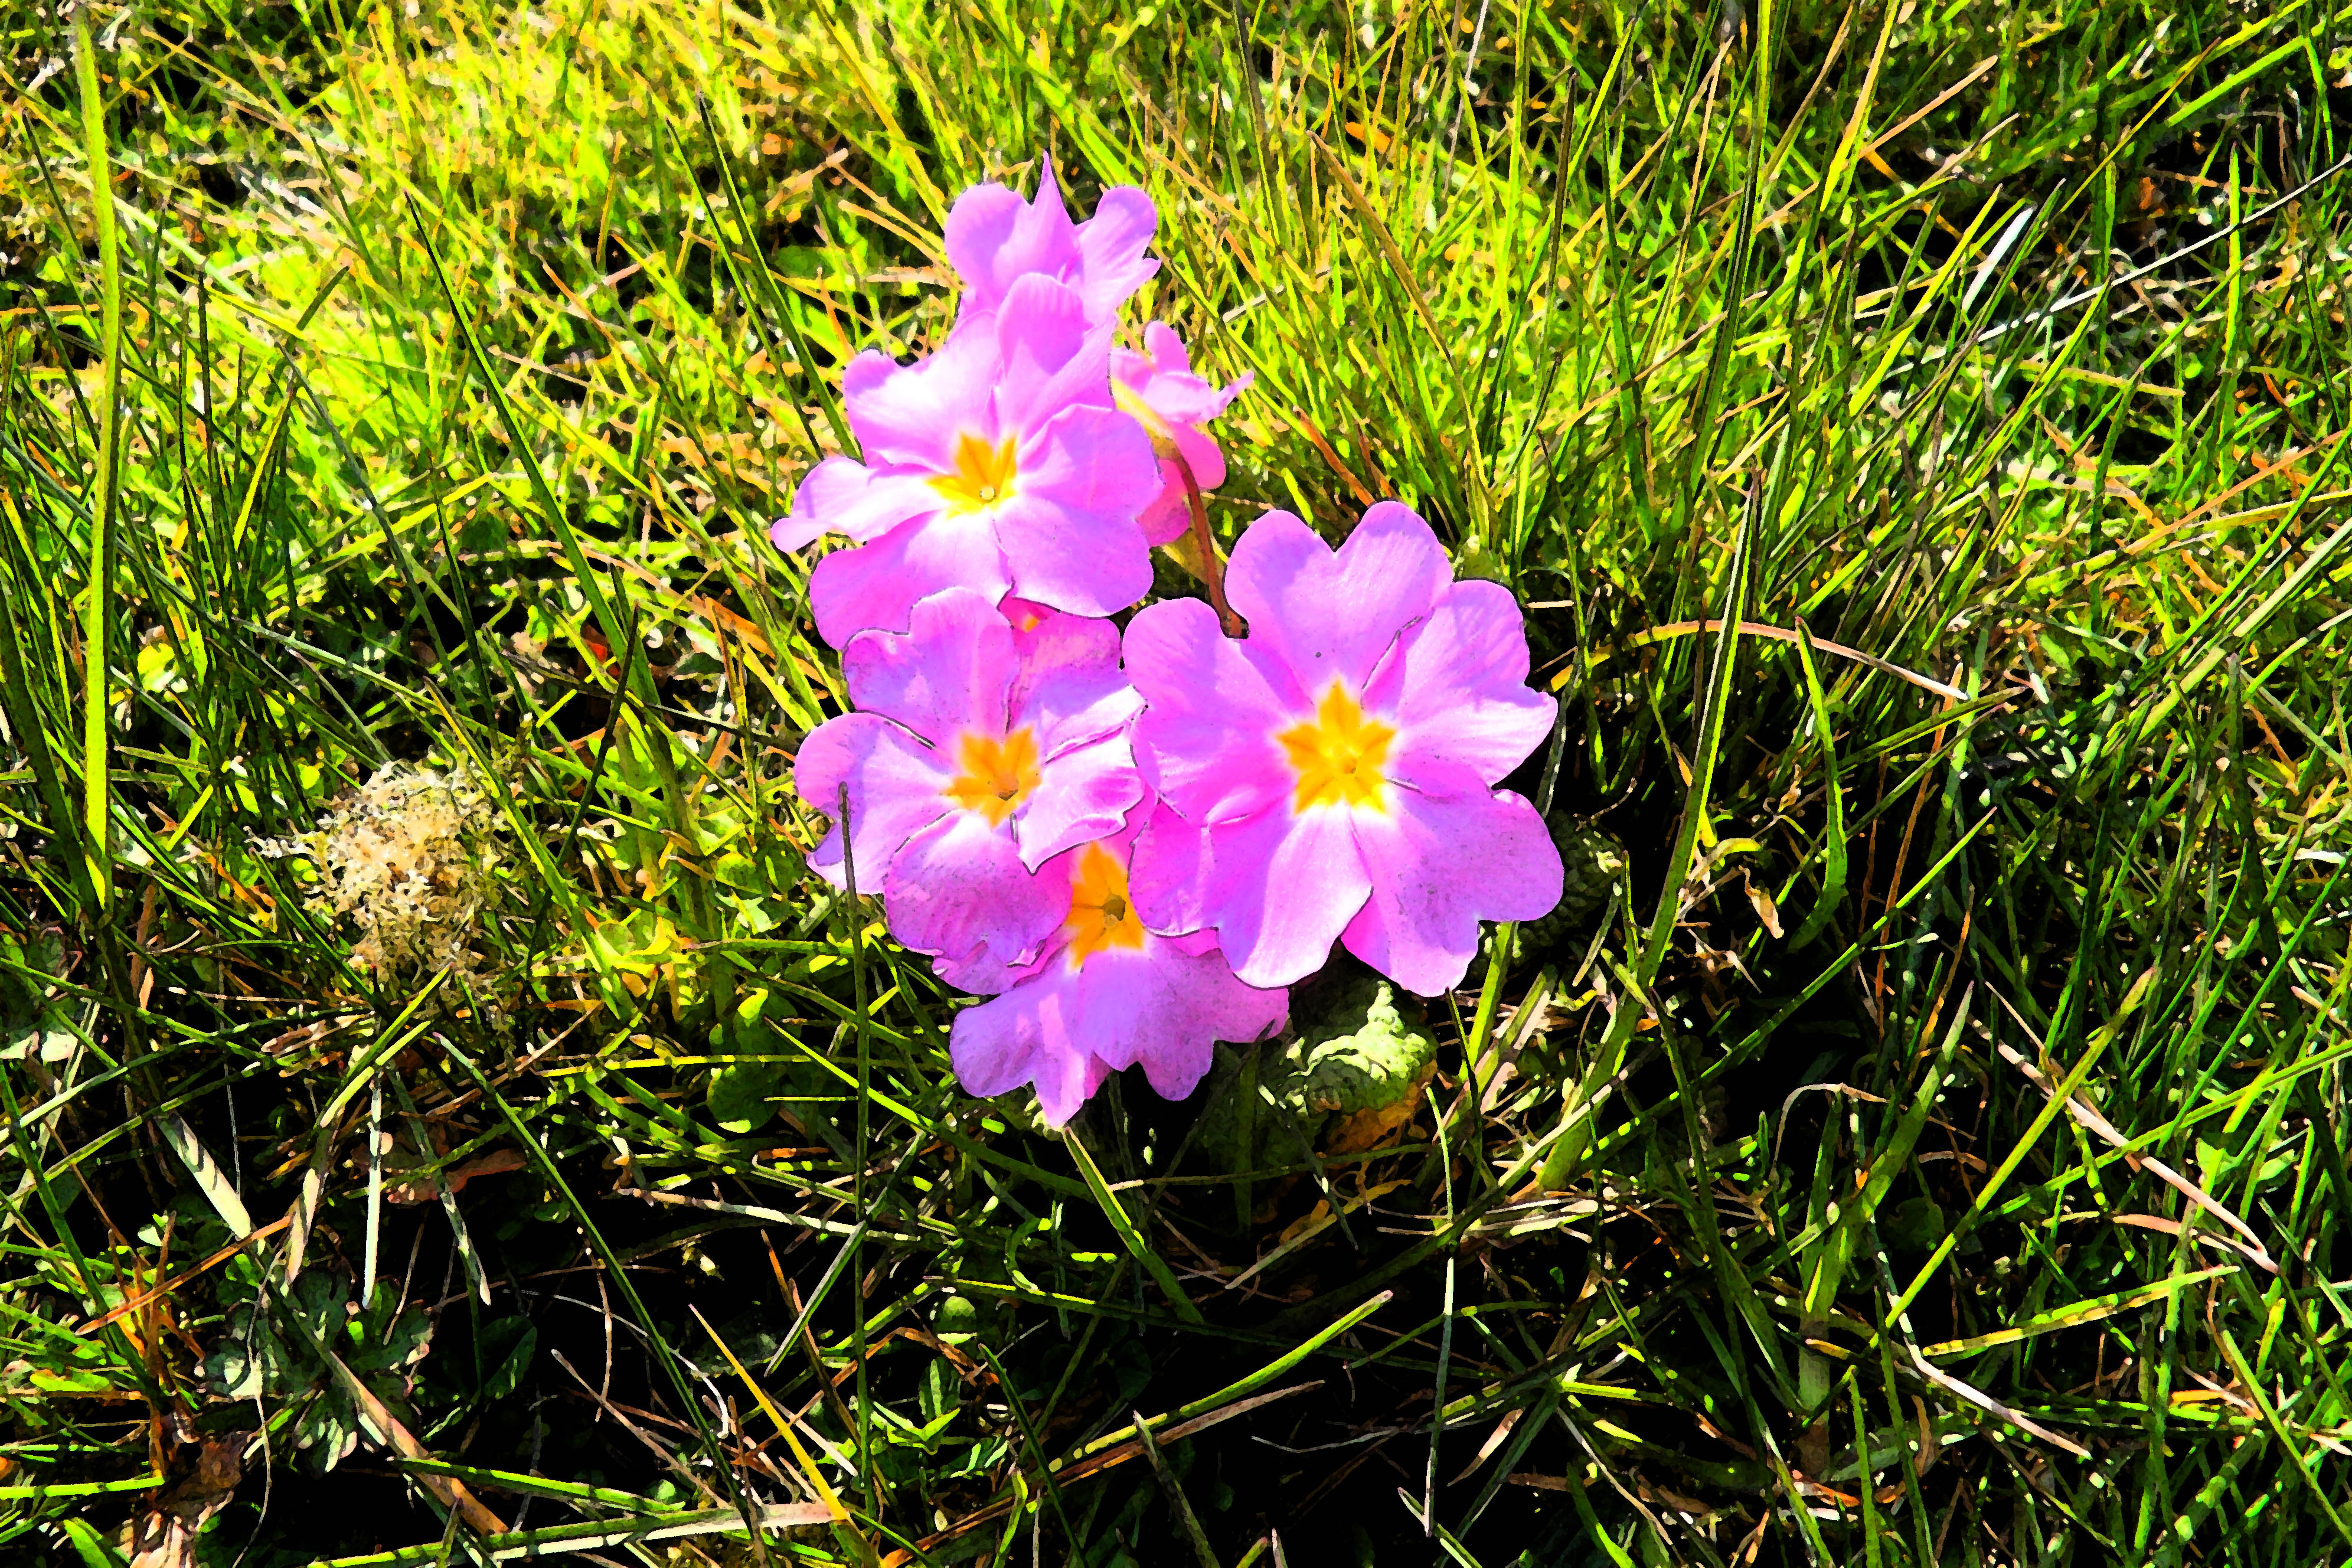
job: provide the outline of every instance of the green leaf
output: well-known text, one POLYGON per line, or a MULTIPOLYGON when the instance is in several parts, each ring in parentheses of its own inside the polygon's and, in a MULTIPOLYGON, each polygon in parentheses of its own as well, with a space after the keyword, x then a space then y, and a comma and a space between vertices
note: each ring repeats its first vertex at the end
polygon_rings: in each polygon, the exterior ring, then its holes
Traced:
POLYGON ((727 1132, 739 1135, 753 1131, 771 1120, 774 1110, 768 1099, 778 1091, 781 1081, 780 1064, 764 1058, 732 1062, 715 1070, 707 1094, 708 1103, 714 1121, 727 1132))
POLYGON ((1375 974, 1354 974, 1302 992, 1293 1009, 1297 1036, 1259 1049, 1256 1079, 1261 1102, 1244 1106, 1239 1054, 1221 1047, 1194 1147, 1213 1168, 1238 1172, 1296 1165, 1306 1158, 1299 1138, 1318 1148, 1325 1138, 1362 1132, 1400 1107, 1417 1104, 1420 1087, 1434 1066, 1435 1041, 1407 1016, 1390 984, 1375 974))

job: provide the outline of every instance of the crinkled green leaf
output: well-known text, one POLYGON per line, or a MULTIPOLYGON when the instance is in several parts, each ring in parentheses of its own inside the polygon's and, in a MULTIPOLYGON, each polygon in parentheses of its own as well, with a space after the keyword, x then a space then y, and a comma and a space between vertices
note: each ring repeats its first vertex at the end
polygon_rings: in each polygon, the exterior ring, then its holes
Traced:
POLYGON ((1312 1146, 1331 1125, 1360 1112, 1390 1107, 1415 1091, 1434 1057, 1435 1041, 1407 1016, 1389 983, 1374 974, 1352 975, 1305 990, 1294 1004, 1294 1033, 1257 1052, 1256 1080, 1260 1094, 1255 1105, 1244 1106, 1240 1054, 1220 1047, 1194 1147, 1205 1162, 1224 1170, 1265 1169, 1300 1163, 1302 1136, 1312 1146))

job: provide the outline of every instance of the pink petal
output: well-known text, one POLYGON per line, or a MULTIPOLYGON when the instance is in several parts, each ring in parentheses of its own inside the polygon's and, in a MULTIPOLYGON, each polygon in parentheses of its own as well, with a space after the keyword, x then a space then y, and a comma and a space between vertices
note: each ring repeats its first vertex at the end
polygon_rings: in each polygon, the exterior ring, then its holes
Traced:
POLYGON ((1411 789, 1392 789, 1388 814, 1359 813, 1354 829, 1371 879, 1371 898, 1346 928, 1345 942, 1349 951, 1415 994, 1433 996, 1459 984, 1476 949, 1481 920, 1520 921, 1540 919, 1559 902, 1563 880, 1560 857, 1534 806, 1513 793, 1477 791, 1466 769, 1449 781, 1456 794, 1436 800, 1411 789))
POLYGON ((1174 940, 1195 942, 1203 937, 1213 942, 1213 933, 1206 931, 1224 889, 1214 880, 1214 868, 1206 832, 1173 810, 1165 801, 1157 801, 1130 855, 1129 895, 1140 921, 1150 932, 1174 940))
POLYGON ((950 1026, 950 1058, 960 1082, 969 1093, 988 1099, 1008 1093, 1031 1079, 1039 1039, 1033 1024, 1024 1029, 1025 1001, 1002 997, 995 1001, 965 1009, 956 1014, 950 1026))
POLYGON ((870 893, 884 887, 891 865, 901 847, 944 815, 950 805, 941 794, 950 777, 938 755, 904 731, 877 715, 853 713, 829 720, 803 739, 795 760, 794 790, 814 809, 835 819, 832 829, 809 858, 810 867, 835 887, 845 886, 839 818, 843 786, 848 787, 854 834, 851 846, 861 892, 870 893))
POLYGON ((987 437, 994 433, 990 398, 996 365, 996 345, 992 332, 957 330, 938 351, 908 365, 898 365, 877 351, 868 350, 853 359, 844 374, 844 405, 866 461, 874 464, 912 466, 931 473, 952 472, 960 437, 966 433, 987 437))
POLYGON ((892 932, 908 949, 943 955, 954 964, 987 961, 1008 965, 1029 962, 1060 926, 1068 910, 1067 880, 1033 875, 1019 858, 1010 827, 992 827, 979 813, 954 809, 934 826, 911 838, 898 853, 884 888, 885 909, 892 932))
POLYGON ((992 311, 1003 291, 995 276, 995 258, 1010 242, 1015 226, 1029 205, 1017 194, 1002 184, 992 182, 972 185, 957 196, 943 227, 943 240, 950 265, 965 286, 961 314, 971 318, 992 311))
POLYGON ((1009 1092, 1025 1082, 1034 1084, 1046 1123, 1059 1126, 1074 1116, 1107 1076, 1108 1068, 1080 1043, 1069 1023, 1069 975, 1066 965, 1051 964, 1043 974, 987 1003, 959 1012, 950 1026, 950 1057, 961 1082, 972 1094, 991 1097, 1009 1092))
POLYGON ((1429 612, 1451 579, 1450 564, 1427 525, 1402 505, 1387 501, 1372 507, 1336 555, 1302 521, 1286 511, 1269 511, 1249 526, 1233 552, 1225 584, 1233 605, 1251 624, 1250 643, 1291 670, 1302 696, 1314 699, 1337 677, 1360 691, 1383 653, 1405 627, 1429 612))
POLYGON ((1144 255, 1156 232, 1156 209, 1145 192, 1134 186, 1118 186, 1105 190, 1092 216, 1078 226, 1076 239, 1082 259, 1083 289, 1089 310, 1098 321, 1109 321, 1127 300, 1159 270, 1160 262, 1144 255))
POLYGON ((1171 328, 1161 322, 1155 321, 1146 324, 1143 330, 1144 352, 1151 364, 1160 372, 1179 374, 1188 374, 1192 369, 1188 349, 1181 336, 1171 328))
POLYGON ((1222 633, 1213 611, 1202 601, 1183 598, 1150 605, 1132 617, 1125 637, 1127 673, 1147 705, 1134 730, 1139 759, 1154 787, 1182 815, 1200 824, 1223 822, 1274 808, 1287 799, 1296 783, 1275 733, 1295 722, 1305 697, 1279 691, 1269 681, 1263 664, 1222 633))
POLYGON ((993 737, 1004 733, 1008 700, 1018 672, 1013 633, 986 594, 958 586, 930 595, 911 606, 907 634, 868 631, 851 638, 842 656, 848 695, 856 708, 892 718, 940 749, 951 763, 959 738, 969 731, 993 737))
POLYGON ((1140 952, 1107 951, 1088 958, 1076 976, 1075 1020, 1091 1052, 1116 1069, 1141 1064, 1155 1091, 1172 1100, 1191 1095, 1211 1066, 1214 1041, 1250 1042, 1278 1031, 1287 1016, 1286 990, 1255 990, 1237 981, 1219 952, 1191 956, 1171 943, 1151 939, 1140 952))
POLYGON ((931 593, 962 584, 999 598, 1010 585, 992 521, 984 512, 961 516, 940 515, 903 523, 868 543, 826 556, 812 572, 809 593, 820 634, 828 644, 839 648, 858 632, 873 629, 904 631, 913 605, 931 593))
POLYGON ((1084 301, 1077 290, 1047 276, 1030 274, 1016 279, 1007 292, 994 321, 999 354, 992 386, 998 418, 1005 430, 1035 431, 1064 408, 1078 403, 1108 407, 1112 403, 1108 384, 1109 325, 1090 328, 1084 301))
POLYGON ((1092 217, 1073 225, 1048 158, 1044 158, 1034 201, 1026 202, 1000 184, 968 188, 957 200, 945 225, 944 237, 950 263, 966 285, 959 321, 974 323, 1000 312, 1009 292, 1024 275, 1041 275, 1079 289, 1090 321, 1108 326, 1125 300, 1157 271, 1158 263, 1145 256, 1156 226, 1156 213, 1148 196, 1133 186, 1106 190, 1092 217))
POLYGON ((1512 595, 1498 584, 1474 580, 1451 584, 1426 620, 1405 635, 1365 689, 1365 707, 1391 715, 1400 731, 1385 764, 1390 775, 1435 793, 1446 767, 1468 769, 1483 786, 1499 782, 1547 740, 1556 713, 1556 700, 1526 686, 1529 660, 1521 613, 1512 595))
POLYGON ((907 521, 938 511, 941 500, 923 475, 904 469, 874 469, 854 459, 839 456, 824 458, 800 481, 791 514, 772 528, 771 539, 781 550, 800 550, 827 532, 844 534, 862 543, 907 521))
POLYGON ((1368 898, 1371 884, 1352 830, 1355 813, 1325 808, 1286 820, 1282 813, 1270 813, 1255 822, 1210 829, 1211 856, 1222 871, 1228 867, 1235 886, 1215 922, 1221 946, 1241 981, 1262 989, 1293 984, 1323 966, 1336 940, 1368 898))
POLYGON ((1171 543, 1185 533, 1191 523, 1190 501, 1178 468, 1172 460, 1163 459, 1160 464, 1162 489, 1139 517, 1139 524, 1148 543, 1155 546, 1171 543))
POLYGON ((1141 705, 1120 668, 1119 629, 1107 620, 1065 614, 1010 598, 1000 608, 1011 620, 1022 668, 1012 695, 1009 724, 1034 726, 1043 755, 1050 757, 1069 747, 1091 742, 1127 725, 1141 705))
POLYGON ((1118 834, 1129 812, 1144 798, 1146 791, 1125 734, 1117 732, 1049 760, 1041 770, 1040 782, 1011 819, 1023 863, 1034 869, 1063 851, 1118 834))
POLYGON ((951 208, 943 234, 950 263, 966 285, 961 316, 970 319, 992 314, 1014 280, 1025 273, 1037 272, 1052 278, 1072 278, 1082 266, 1076 233, 1051 171, 1050 159, 1042 163, 1036 198, 1025 203, 1003 184, 988 184, 966 191, 951 208))
POLYGON ((1236 975, 1247 985, 1269 989, 1292 984, 1322 966, 1338 937, 1368 898, 1371 884, 1353 838, 1349 812, 1324 809, 1292 817, 1286 812, 1268 812, 1245 821, 1194 831, 1162 805, 1137 844, 1130 865, 1129 894, 1145 926, 1158 932, 1213 928, 1236 975))
POLYGON ((995 528, 1013 588, 1022 597, 1081 615, 1106 616, 1128 607, 1150 589, 1152 574, 1148 548, 1135 518, 1155 491, 1158 472, 1147 438, 1134 420, 1108 408, 1072 407, 1055 418, 1034 448, 1024 447, 1019 484, 1014 496, 993 510, 995 528))

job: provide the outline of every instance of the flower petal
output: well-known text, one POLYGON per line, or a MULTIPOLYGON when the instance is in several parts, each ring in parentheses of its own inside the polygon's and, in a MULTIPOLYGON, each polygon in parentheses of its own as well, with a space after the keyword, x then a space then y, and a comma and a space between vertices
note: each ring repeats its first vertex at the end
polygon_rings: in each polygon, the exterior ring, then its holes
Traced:
POLYGON ((927 597, 911 606, 907 634, 868 631, 851 638, 842 656, 847 692, 856 708, 891 718, 942 750, 943 760, 953 762, 958 738, 968 731, 992 737, 1003 735, 1009 700, 1018 673, 1013 634, 987 595, 970 588, 951 587, 927 597))
POLYGON ((964 432, 985 436, 992 431, 991 396, 996 367, 997 346, 992 332, 958 329, 938 351, 903 366, 874 349, 856 356, 843 373, 844 406, 868 463, 912 466, 934 474, 953 471, 958 440, 964 432))
POLYGON ((791 514, 773 524, 770 536, 778 548, 788 551, 802 549, 827 532, 841 533, 863 543, 909 520, 939 511, 941 499, 920 472, 899 468, 875 469, 846 457, 829 457, 804 476, 796 490, 791 514))
POLYGON ((1108 1075, 1108 1067, 1085 1047, 1070 1026, 1069 974, 1065 965, 1055 964, 1039 976, 987 1003, 961 1011, 950 1025, 950 1057, 961 1084, 974 1095, 993 1096, 1009 1092, 1024 1082, 1034 1084, 1046 1123, 1058 1127, 1075 1115, 1108 1075))
POLYGON ((1556 715, 1555 699, 1527 688, 1528 656, 1522 616, 1512 595, 1498 584, 1474 580, 1451 584, 1426 620, 1405 635, 1370 682, 1363 700, 1367 708, 1392 714, 1400 733, 1388 756, 1387 770, 1391 776, 1436 793, 1448 767, 1467 768, 1484 786, 1497 783, 1544 742, 1556 715))
POLYGON ((952 965, 989 963, 1012 965, 1031 961, 1062 924, 1068 905, 1067 879, 1035 876, 1021 862, 1010 827, 992 827, 980 813, 956 809, 900 848, 884 887, 885 909, 893 934, 908 949, 943 956, 952 965))
POLYGON ((1138 757, 1148 780, 1183 816, 1200 824, 1225 822, 1274 808, 1287 799, 1295 782, 1274 734, 1294 721, 1304 697, 1279 692, 1269 681, 1263 662, 1248 658, 1244 646, 1223 637, 1213 611, 1202 601, 1181 598, 1148 606, 1131 618, 1125 637, 1126 671, 1147 705, 1134 730, 1138 757))
POLYGON ((1125 608, 1149 591, 1153 575, 1147 545, 1135 518, 1156 491, 1159 472, 1147 438, 1133 419, 1108 408, 1073 407, 1057 416, 1034 447, 1024 445, 1018 490, 993 511, 994 525, 1014 592, 1023 597, 1083 616, 1106 616, 1125 608))
POLYGON ((1043 767, 1038 784, 1011 820, 1023 862, 1034 869, 1065 850, 1117 834, 1128 813, 1144 798, 1146 790, 1125 734, 1115 732, 1093 743, 1066 752, 1043 767))
POLYGON ((1084 300, 1076 289, 1048 277, 1031 273, 1016 279, 1006 294, 994 322, 999 353, 992 384, 998 418, 1004 430, 1027 432, 1039 429, 1064 409, 1076 403, 1108 408, 1112 403, 1108 379, 1111 326, 1090 327, 1084 300))
POLYGON ((977 589, 997 599, 1011 586, 992 521, 985 513, 959 516, 940 515, 903 523, 862 546, 828 554, 811 573, 809 594, 820 634, 829 645, 839 648, 858 632, 874 629, 905 631, 913 605, 932 593, 959 584, 977 589))
POLYGON ((1371 508, 1336 555, 1308 527, 1288 512, 1268 511, 1248 528, 1234 550, 1225 582, 1232 605, 1251 625, 1249 642, 1291 671, 1304 698, 1318 696, 1336 676, 1360 691, 1390 646, 1405 627, 1429 613, 1452 574, 1446 557, 1424 521, 1399 503, 1384 502, 1371 508))
POLYGON ((850 845, 861 889, 869 893, 884 886, 892 862, 903 845, 943 816, 951 805, 941 794, 950 776, 937 754, 913 736, 878 715, 854 713, 829 720, 804 738, 795 759, 794 789, 814 809, 835 819, 832 829, 809 858, 810 866, 835 887, 845 886, 839 818, 843 786, 848 788, 854 835, 850 845))
POLYGON ((1389 813, 1359 815, 1355 833, 1371 879, 1371 897, 1346 928, 1344 942, 1350 952, 1417 994, 1434 995, 1458 985, 1476 948, 1481 920, 1529 921, 1551 912, 1562 894, 1561 858, 1532 805, 1513 793, 1480 791, 1465 768, 1448 782, 1452 797, 1440 800, 1410 789, 1391 790, 1389 813))
POLYGON ((1088 310, 1097 321, 1108 322, 1130 296, 1159 271, 1160 262, 1145 254, 1156 231, 1157 211, 1148 195, 1137 186, 1115 186, 1104 191, 1092 216, 1078 226, 1076 239, 1082 259, 1082 288, 1088 310))
POLYGON ((1191 956, 1171 942, 1153 939, 1138 952, 1105 952, 1088 958, 1077 974, 1073 1016, 1091 1052, 1116 1070, 1140 1064, 1156 1092, 1171 1100, 1191 1095, 1212 1064, 1214 1041, 1253 1042, 1279 1029, 1287 1016, 1287 991, 1253 989, 1237 980, 1219 952, 1191 956))
POLYGON ((1087 743, 1127 725, 1142 703, 1120 669, 1119 629, 1107 620, 1066 614, 1008 598, 1000 607, 1012 624, 1021 668, 1011 699, 1009 724, 1034 727, 1043 756, 1049 758, 1073 746, 1087 743))
POLYGON ((1213 928, 1235 974, 1247 985, 1265 989, 1289 985, 1315 972, 1328 960, 1330 946, 1363 905, 1372 887, 1351 833, 1351 812, 1321 808, 1296 817, 1275 811, 1238 823, 1195 829, 1162 805, 1137 844, 1130 864, 1129 895, 1146 929, 1163 933, 1213 928))

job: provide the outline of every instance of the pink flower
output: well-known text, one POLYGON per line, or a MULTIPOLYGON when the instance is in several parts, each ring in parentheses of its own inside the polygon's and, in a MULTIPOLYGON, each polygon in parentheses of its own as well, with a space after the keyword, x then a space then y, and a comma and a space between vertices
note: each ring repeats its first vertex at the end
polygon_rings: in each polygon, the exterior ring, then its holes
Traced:
MULTIPOLYGON (((957 1015, 950 1028, 950 1056, 964 1088, 979 1096, 999 1096, 1025 1082, 1034 1084, 1049 1124, 1067 1122, 1109 1072, 1139 1064, 1155 1090, 1172 1100, 1191 1094, 1210 1067, 1215 1040, 1255 1041, 1280 1029, 1286 1017, 1286 991, 1248 987, 1236 979, 1207 932, 1170 939, 1146 931, 1127 896, 1129 850, 1150 808, 1139 805, 1123 830, 1059 856, 1037 879, 1054 887, 1066 911, 1057 934, 1034 961, 1003 973, 1003 994, 957 1015)), ((956 984, 988 977, 969 973, 956 984)))
POLYGON ((1061 925, 1068 910, 1066 892, 1033 874, 1055 855, 1115 832, 1144 795, 1124 731, 1139 702, 1118 670, 1118 634, 1108 624, 1016 605, 1024 627, 1010 626, 987 594, 956 587, 917 603, 907 633, 866 632, 844 651, 845 678, 856 711, 826 721, 803 741, 796 760, 794 787, 812 806, 837 819, 809 864, 836 887, 847 885, 839 816, 846 786, 856 884, 862 892, 880 892, 891 930, 907 947, 941 956, 945 965, 1027 963, 1061 925))
POLYGON ((1149 437, 1135 419, 1114 409, 1108 377, 1108 328, 1090 328, 1078 292, 1046 277, 1018 278, 994 317, 958 329, 937 353, 906 367, 872 350, 855 358, 843 375, 845 405, 866 460, 829 457, 802 480, 792 512, 771 531, 780 549, 798 550, 827 531, 845 534, 862 547, 828 555, 813 572, 809 593, 821 636, 838 647, 865 629, 904 630, 915 602, 950 585, 970 586, 998 599, 1009 592, 1077 615, 1103 616, 1134 603, 1152 582, 1149 549, 1136 519, 1159 491, 1160 479, 1149 437))
POLYGON ((1198 427, 1219 416, 1255 378, 1249 372, 1221 390, 1192 373, 1188 351, 1180 337, 1167 326, 1154 321, 1144 328, 1144 353, 1115 348, 1110 355, 1110 370, 1117 405, 1138 419, 1151 437, 1160 458, 1161 489, 1139 520, 1147 539, 1156 546, 1181 537, 1190 521, 1189 501, 1175 457, 1181 455, 1202 491, 1212 490, 1223 482, 1227 471, 1220 447, 1198 427))
POLYGON ((1030 204, 1003 184, 989 183, 968 188, 957 199, 943 227, 947 255, 964 285, 958 324, 975 321, 996 313, 1023 276, 1040 275, 1071 286, 1081 295, 1089 324, 1108 325, 1124 301, 1158 271, 1159 262, 1145 256, 1156 227, 1156 209, 1139 187, 1120 186, 1105 191, 1093 217, 1074 225, 1063 204, 1049 157, 1042 157, 1037 193, 1030 204))
POLYGON ((1453 582, 1447 559, 1426 523, 1402 504, 1377 504, 1336 553, 1293 515, 1271 510, 1251 526, 1234 550, 1226 582, 1232 604, 1249 622, 1246 640, 1225 639, 1209 605, 1192 599, 1158 604, 1137 614, 1125 635, 1126 670, 1147 704, 1134 729, 1138 759, 1162 802, 1133 856, 1133 892, 1147 926, 1160 932, 1213 929, 1239 979, 1255 986, 1287 985, 1321 966, 1334 940, 1412 991, 1433 995, 1458 984, 1475 948, 1480 920, 1536 920, 1558 903, 1562 862, 1535 809, 1519 795, 1491 788, 1547 737, 1555 702, 1526 687, 1528 658, 1521 616, 1510 593, 1492 582, 1453 582))

